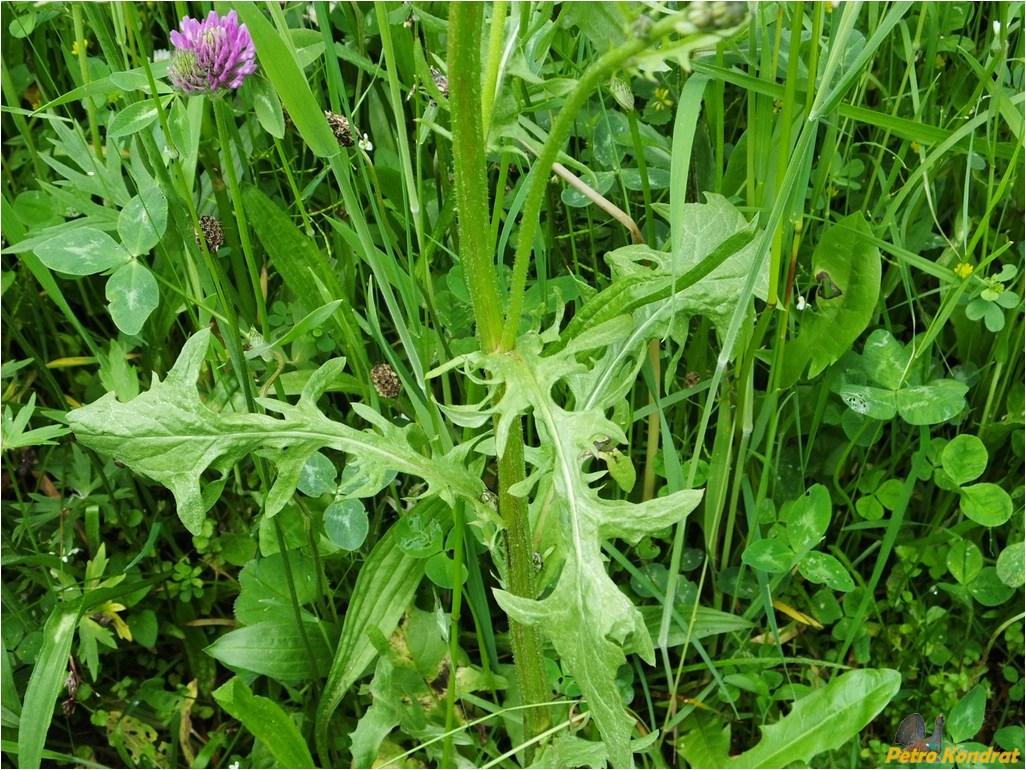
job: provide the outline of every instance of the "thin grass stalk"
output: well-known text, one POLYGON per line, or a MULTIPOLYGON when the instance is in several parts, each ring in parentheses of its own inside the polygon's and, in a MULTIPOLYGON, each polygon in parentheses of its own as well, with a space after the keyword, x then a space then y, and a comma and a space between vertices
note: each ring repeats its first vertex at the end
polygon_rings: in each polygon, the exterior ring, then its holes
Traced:
POLYGON ((267 316, 266 302, 261 285, 257 261, 249 234, 249 228, 244 206, 240 204, 242 198, 232 155, 232 145, 228 136, 228 121, 232 119, 228 107, 223 100, 214 101, 214 115, 223 156, 223 168, 233 204, 233 210, 236 220, 241 244, 257 310, 257 321, 262 333, 266 335, 269 331, 267 316))
MULTIPOLYGON (((83 84, 89 84, 91 80, 88 64, 88 58, 83 20, 83 12, 81 4, 73 3, 71 7, 75 34, 75 43, 81 76, 83 84)), ((92 139, 94 152, 101 165, 104 161, 103 154, 103 144, 100 137, 95 106, 92 99, 84 99, 90 133, 92 139)))

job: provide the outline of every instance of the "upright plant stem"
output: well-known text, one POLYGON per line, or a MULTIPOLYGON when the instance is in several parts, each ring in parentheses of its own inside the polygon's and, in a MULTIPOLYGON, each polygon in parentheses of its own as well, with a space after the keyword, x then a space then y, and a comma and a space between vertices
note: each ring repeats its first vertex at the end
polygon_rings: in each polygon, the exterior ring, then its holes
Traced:
MULTIPOLYGON (((485 140, 482 116, 480 41, 484 7, 476 3, 455 3, 451 5, 448 58, 456 194, 458 207, 459 254, 472 304, 482 350, 489 353, 499 350, 502 327, 502 320, 495 264, 490 244, 489 204, 485 162, 485 140)), ((506 528, 508 590, 514 595, 534 599, 533 559, 527 506, 524 499, 507 494, 507 489, 525 477, 522 427, 519 419, 514 421, 504 452, 499 459, 500 509, 506 528)), ((537 629, 510 620, 511 640, 521 693, 525 704, 540 704, 546 702, 548 693, 540 637, 537 629)), ((549 720, 547 709, 540 707, 525 712, 525 741, 546 730, 549 720)))
POLYGON ((579 80, 577 86, 567 99, 552 125, 547 139, 531 172, 527 194, 520 222, 520 232, 515 254, 509 297, 509 304, 502 340, 503 349, 509 349, 513 347, 522 309, 528 270, 550 171, 579 114, 596 88, 630 58, 640 53, 666 35, 675 31, 681 19, 673 13, 652 25, 644 36, 631 36, 624 44, 607 52, 587 68, 579 80))

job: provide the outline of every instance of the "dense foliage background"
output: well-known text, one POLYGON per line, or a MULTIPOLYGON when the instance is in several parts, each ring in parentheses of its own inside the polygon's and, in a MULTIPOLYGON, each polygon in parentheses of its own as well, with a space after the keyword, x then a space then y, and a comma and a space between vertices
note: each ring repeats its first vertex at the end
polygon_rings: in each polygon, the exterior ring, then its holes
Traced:
POLYGON ((258 69, 237 91, 185 97, 167 81, 169 35, 184 16, 227 15, 232 3, 2 4, 3 466, 2 746, 7 766, 539 766, 880 766, 905 716, 944 717, 944 745, 1024 752, 1023 3, 504 3, 461 10, 443 3, 272 3, 235 8, 255 41, 258 69))

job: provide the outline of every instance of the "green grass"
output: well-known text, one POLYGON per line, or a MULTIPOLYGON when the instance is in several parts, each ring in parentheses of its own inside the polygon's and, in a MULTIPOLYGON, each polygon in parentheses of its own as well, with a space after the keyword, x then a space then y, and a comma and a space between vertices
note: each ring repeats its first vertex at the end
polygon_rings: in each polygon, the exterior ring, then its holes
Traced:
POLYGON ((1023 3, 563 4, 238 4, 256 48, 259 72, 221 99, 175 93, 159 56, 183 15, 204 18, 211 7, 187 4, 0 5, 3 110, 2 311, 3 460, 2 748, 11 766, 484 766, 870 766, 882 764, 903 718, 945 716, 944 746, 1026 752, 1024 697, 1023 33, 1023 3), (204 215, 220 219, 225 245, 213 252, 195 236, 204 215), (354 142, 341 147, 324 111, 347 117, 354 142), (380 393, 383 363, 402 386, 397 396, 380 393))

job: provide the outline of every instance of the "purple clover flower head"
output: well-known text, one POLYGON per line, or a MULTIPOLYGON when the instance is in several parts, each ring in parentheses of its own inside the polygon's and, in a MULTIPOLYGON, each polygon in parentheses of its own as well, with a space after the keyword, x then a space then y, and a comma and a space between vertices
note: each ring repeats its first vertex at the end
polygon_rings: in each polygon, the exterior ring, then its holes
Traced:
POLYGON ((168 74, 174 86, 187 95, 204 94, 218 94, 225 90, 239 88, 245 79, 256 71, 255 50, 251 37, 245 25, 238 22, 237 12, 233 10, 223 19, 213 10, 203 22, 183 16, 179 31, 171 31, 170 39, 175 48, 168 74))

